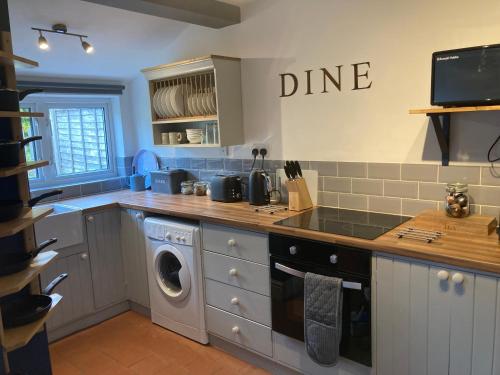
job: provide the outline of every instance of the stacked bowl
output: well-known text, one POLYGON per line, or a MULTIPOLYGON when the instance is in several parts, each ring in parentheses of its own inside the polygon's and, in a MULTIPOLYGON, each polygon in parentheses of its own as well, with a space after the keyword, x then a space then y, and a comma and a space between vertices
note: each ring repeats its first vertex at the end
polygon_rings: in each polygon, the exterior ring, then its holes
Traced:
POLYGON ((187 138, 191 144, 200 144, 202 143, 203 135, 203 129, 186 129, 187 137, 187 138))

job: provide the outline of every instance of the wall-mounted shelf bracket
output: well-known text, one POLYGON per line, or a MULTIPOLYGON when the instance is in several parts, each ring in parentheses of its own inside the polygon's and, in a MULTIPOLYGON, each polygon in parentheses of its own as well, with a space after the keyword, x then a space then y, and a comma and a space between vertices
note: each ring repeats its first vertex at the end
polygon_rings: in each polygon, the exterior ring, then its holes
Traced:
POLYGON ((441 151, 442 155, 442 166, 449 166, 450 156, 450 122, 451 114, 449 113, 435 114, 437 113, 430 113, 426 114, 431 118, 433 125, 441 151))

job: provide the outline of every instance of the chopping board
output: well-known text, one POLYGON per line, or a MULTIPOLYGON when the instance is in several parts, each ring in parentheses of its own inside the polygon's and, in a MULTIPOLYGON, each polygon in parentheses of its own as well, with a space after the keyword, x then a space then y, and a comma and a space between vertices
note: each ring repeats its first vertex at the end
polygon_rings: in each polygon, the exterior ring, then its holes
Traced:
POLYGON ((413 218, 416 225, 420 224, 429 226, 429 225, 444 231, 460 231, 460 232, 487 236, 493 232, 497 225, 497 221, 495 217, 491 216, 472 215, 462 218, 454 218, 447 216, 445 212, 433 210, 427 210, 413 218))
MULTIPOLYGON (((302 170, 303 177, 306 181, 307 186, 310 194, 313 206, 316 206, 318 202, 318 170, 302 170)), ((288 179, 285 174, 284 169, 276 169, 276 181, 275 185, 277 189, 281 192, 282 196, 282 202, 287 204, 288 200, 288 193, 287 188, 285 183, 288 179)))

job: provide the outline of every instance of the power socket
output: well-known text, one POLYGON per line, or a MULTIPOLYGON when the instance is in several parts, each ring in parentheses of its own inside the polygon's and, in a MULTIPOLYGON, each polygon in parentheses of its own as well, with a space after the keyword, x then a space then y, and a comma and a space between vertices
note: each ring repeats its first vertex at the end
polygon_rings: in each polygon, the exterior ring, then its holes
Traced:
POLYGON ((270 149, 268 144, 262 143, 256 143, 252 144, 250 149, 250 153, 251 155, 251 150, 255 149, 254 148, 259 150, 259 158, 260 156, 260 150, 262 149, 266 149, 267 153, 266 154, 266 158, 268 158, 270 154, 270 149))

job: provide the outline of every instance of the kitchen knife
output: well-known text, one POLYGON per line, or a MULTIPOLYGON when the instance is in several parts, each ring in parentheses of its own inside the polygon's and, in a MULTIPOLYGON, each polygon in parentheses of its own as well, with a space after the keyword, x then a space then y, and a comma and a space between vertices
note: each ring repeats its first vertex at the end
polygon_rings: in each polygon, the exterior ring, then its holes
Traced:
POLYGON ((285 164, 284 166, 284 170, 285 174, 290 181, 292 179, 289 171, 288 165, 285 164))
POLYGON ((288 169, 290 175, 292 179, 295 179, 296 175, 295 169, 292 162, 290 161, 286 161, 285 163, 288 169))
POLYGON ((294 164, 295 164, 295 168, 297 172, 298 176, 303 177, 302 175, 302 171, 300 165, 298 161, 295 161, 294 164))

